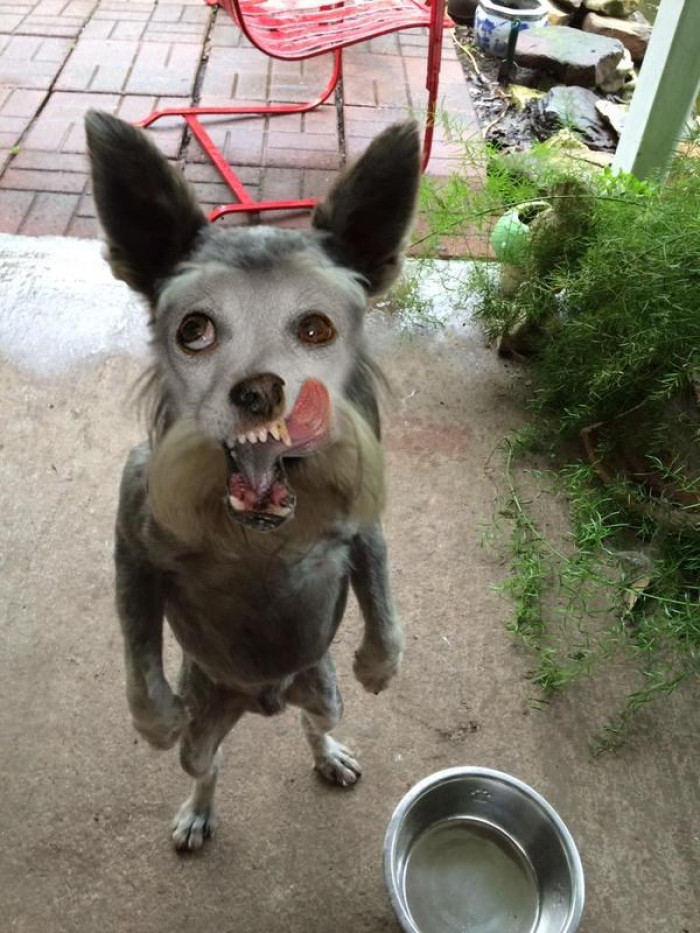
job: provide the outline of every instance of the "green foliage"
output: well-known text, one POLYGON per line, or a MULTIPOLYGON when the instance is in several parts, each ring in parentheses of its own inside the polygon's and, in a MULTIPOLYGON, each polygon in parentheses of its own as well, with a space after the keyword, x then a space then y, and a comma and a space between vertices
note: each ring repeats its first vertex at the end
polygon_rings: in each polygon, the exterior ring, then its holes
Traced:
POLYGON ((680 381, 687 381, 700 365, 700 159, 678 159, 668 183, 641 182, 632 176, 580 167, 543 146, 513 160, 493 152, 487 155, 488 175, 485 185, 476 188, 472 179, 479 162, 468 148, 464 173, 438 190, 429 184, 423 198, 434 238, 462 231, 486 235, 503 212, 537 198, 551 201, 554 222, 533 227, 531 250, 524 278, 514 295, 506 296, 500 293, 498 282, 483 269, 477 269, 468 286, 481 297, 478 314, 490 338, 498 339, 522 320, 541 328, 536 354, 537 388, 533 401, 535 409, 554 413, 564 434, 571 434, 589 423, 610 418, 650 397, 666 397, 680 381))
MULTIPOLYGON (((668 401, 690 392, 700 372, 700 159, 678 158, 666 182, 641 181, 627 175, 591 169, 543 145, 513 158, 466 147, 464 171, 439 188, 427 183, 422 196, 430 221, 429 243, 454 234, 486 237, 495 221, 507 211, 544 198, 553 207, 546 222, 533 223, 530 250, 518 284, 507 295, 487 264, 477 264, 466 288, 478 297, 478 316, 492 341, 526 325, 532 349, 532 422, 506 445, 507 494, 502 513, 511 523, 511 574, 505 588, 515 603, 509 630, 533 652, 535 667, 530 676, 545 703, 551 693, 622 655, 634 659, 641 685, 623 695, 620 707, 594 738, 595 754, 620 744, 639 709, 700 674, 700 533, 690 523, 678 530, 647 510, 649 491, 622 479, 602 485, 592 466, 578 461, 537 476, 529 471, 529 499, 516 482, 512 459, 543 450, 558 452, 584 427, 614 418, 642 404, 649 413, 638 451, 652 471, 682 491, 697 496, 700 476, 686 474, 687 450, 670 460, 658 451, 669 446, 668 427, 661 419, 654 431, 653 418, 668 401), (538 495, 564 495, 568 501, 572 532, 566 543, 554 545, 536 519, 537 505, 530 489, 534 477, 542 485, 538 495)), ((677 417, 677 429, 698 452, 698 426, 677 417)))
POLYGON ((622 742, 634 720, 634 715, 645 705, 672 692, 690 678, 700 674, 700 535, 686 531, 671 533, 648 522, 643 528, 634 514, 626 512, 615 492, 597 483, 593 468, 578 461, 545 474, 529 470, 528 476, 539 481, 538 496, 564 494, 568 501, 572 527, 564 546, 553 544, 535 517, 534 497, 523 498, 515 478, 514 457, 528 456, 525 447, 506 445, 506 503, 501 514, 511 520, 511 573, 503 588, 514 599, 514 612, 506 627, 533 652, 535 666, 528 676, 541 692, 538 704, 548 701, 551 694, 583 676, 594 674, 614 658, 629 657, 638 671, 641 685, 620 698, 621 706, 591 741, 594 754, 613 749, 622 742))

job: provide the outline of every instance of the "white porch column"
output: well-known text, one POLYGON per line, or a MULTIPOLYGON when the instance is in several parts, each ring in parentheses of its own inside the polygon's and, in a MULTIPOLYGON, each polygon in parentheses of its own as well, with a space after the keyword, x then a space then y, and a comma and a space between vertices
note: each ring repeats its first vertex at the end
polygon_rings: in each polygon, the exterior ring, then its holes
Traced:
POLYGON ((641 179, 665 169, 679 137, 680 132, 700 89, 700 0, 661 0, 650 42, 642 65, 626 122, 613 163, 613 168, 632 173, 641 179))

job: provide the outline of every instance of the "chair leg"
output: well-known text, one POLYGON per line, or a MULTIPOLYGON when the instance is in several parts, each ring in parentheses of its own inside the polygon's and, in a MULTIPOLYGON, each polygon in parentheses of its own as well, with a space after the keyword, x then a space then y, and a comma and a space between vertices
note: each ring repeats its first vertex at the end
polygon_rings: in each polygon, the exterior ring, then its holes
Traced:
POLYGON ((439 83, 439 74, 437 74, 432 84, 429 88, 429 94, 424 135, 421 167, 421 171, 425 173, 431 156, 434 133, 437 102, 437 98, 439 83))
POLYGON ((314 109, 326 102, 333 92, 342 73, 342 55, 340 50, 335 50, 333 54, 334 58, 334 65, 332 74, 326 86, 320 95, 310 101, 299 104, 259 105, 241 105, 229 106, 168 108, 153 112, 146 118, 133 124, 145 128, 163 117, 174 116, 186 117, 217 116, 246 116, 303 113, 314 109))
POLYGON ((432 149, 439 85, 444 28, 445 0, 431 0, 432 12, 427 65, 426 86, 428 93, 428 100, 422 158, 422 171, 426 172, 432 149))
POLYGON ((313 100, 299 104, 261 105, 244 105, 221 107, 196 107, 168 108, 153 112, 134 125, 146 128, 164 117, 182 117, 209 158, 237 199, 237 203, 219 206, 210 213, 209 220, 213 221, 230 213, 271 211, 276 210, 312 210, 316 205, 317 199, 297 199, 277 201, 257 202, 251 197, 200 121, 200 117, 208 116, 215 117, 237 116, 241 117, 304 113, 315 109, 327 101, 337 86, 342 75, 342 50, 338 49, 333 52, 333 68, 331 76, 323 91, 313 100))

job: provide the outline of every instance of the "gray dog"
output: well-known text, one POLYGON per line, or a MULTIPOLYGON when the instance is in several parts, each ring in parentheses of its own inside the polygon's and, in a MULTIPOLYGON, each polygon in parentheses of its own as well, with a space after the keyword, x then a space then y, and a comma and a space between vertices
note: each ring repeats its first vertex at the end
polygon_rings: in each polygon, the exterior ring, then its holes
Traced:
POLYGON ((319 774, 334 784, 351 786, 361 774, 355 758, 329 734, 340 721, 342 706, 329 649, 344 612, 349 584, 358 598, 366 629, 353 666, 358 679, 371 693, 382 691, 399 667, 404 640, 389 592, 386 547, 379 521, 385 495, 375 370, 364 347, 363 322, 368 296, 387 288, 399 271, 402 248, 414 213, 419 178, 419 140, 414 123, 399 124, 380 135, 316 210, 309 233, 262 227, 218 229, 208 224, 183 176, 171 167, 144 133, 109 115, 92 111, 86 121, 95 199, 113 273, 148 301, 154 362, 149 381, 153 410, 150 440, 131 451, 124 469, 116 530, 117 604, 125 645, 128 702, 136 729, 151 745, 165 750, 179 740, 182 768, 196 780, 193 791, 174 820, 173 840, 177 849, 197 849, 211 833, 220 743, 244 712, 273 715, 289 704, 297 705, 319 774), (161 631, 166 617, 183 651, 183 662, 176 693, 164 678, 161 631))

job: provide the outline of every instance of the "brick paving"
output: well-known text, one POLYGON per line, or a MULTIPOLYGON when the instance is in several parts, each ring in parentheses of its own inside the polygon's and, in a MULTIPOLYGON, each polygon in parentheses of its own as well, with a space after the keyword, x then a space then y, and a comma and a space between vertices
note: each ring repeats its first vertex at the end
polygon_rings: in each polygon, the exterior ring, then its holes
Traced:
MULTIPOLYGON (((209 105, 254 102, 296 102, 315 96, 330 75, 330 56, 299 62, 272 60, 250 46, 224 12, 195 0, 0 0, 0 232, 88 237, 98 235, 90 193, 82 122, 85 111, 94 106, 135 122, 157 108, 194 103, 209 105)), ((346 158, 354 159, 383 127, 410 114, 420 115, 425 106, 426 32, 420 30, 385 36, 344 51, 344 144, 339 140, 337 111, 332 103, 305 115, 217 119, 206 124, 212 136, 254 195, 266 198, 322 196, 346 158)), ((233 200, 228 189, 180 120, 163 120, 148 131, 168 158, 181 167, 207 209, 233 200)), ((441 81, 441 106, 469 137, 477 131, 477 123, 449 33, 445 42, 441 81)), ((429 174, 445 177, 459 167, 458 148, 437 132, 429 174)), ((307 224, 307 218, 287 214, 264 219, 288 225, 307 224)), ((252 223, 256 217, 228 217, 222 223, 252 223)), ((459 253, 459 241, 449 248, 459 253)))

